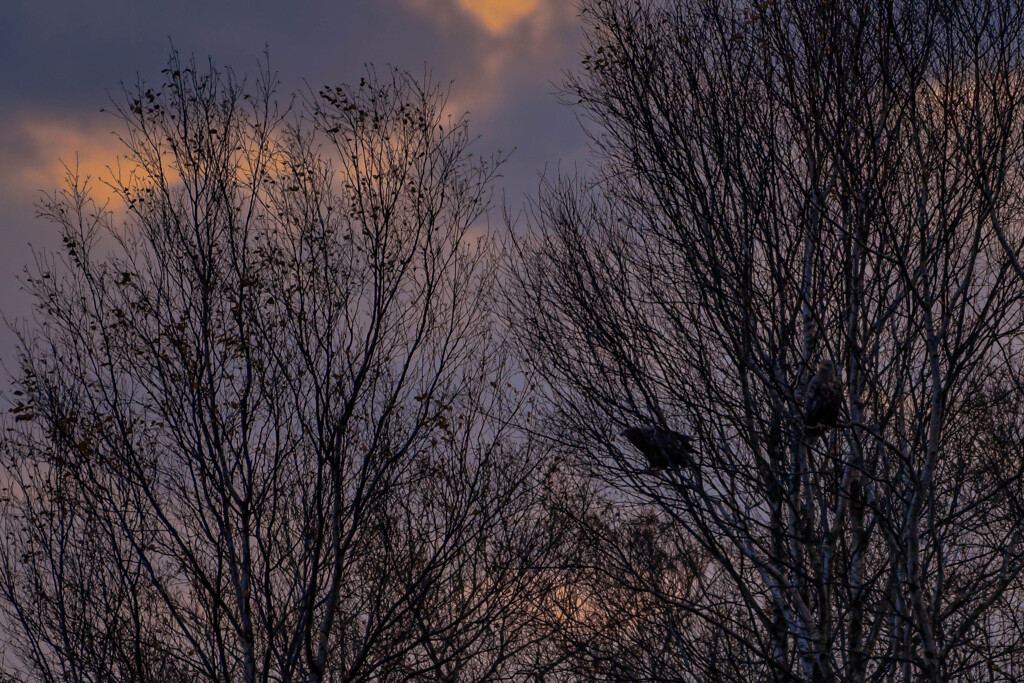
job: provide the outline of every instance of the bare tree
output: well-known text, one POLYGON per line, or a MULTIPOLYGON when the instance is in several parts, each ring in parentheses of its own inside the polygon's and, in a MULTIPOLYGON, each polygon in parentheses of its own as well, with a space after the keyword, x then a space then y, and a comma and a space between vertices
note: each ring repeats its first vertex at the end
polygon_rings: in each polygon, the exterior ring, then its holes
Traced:
MULTIPOLYGON (((1023 676, 1021 574, 1024 564, 1021 337, 1024 330, 1020 169, 1024 147, 1024 9, 1018 2, 663 2, 656 0, 584 0, 588 45, 581 72, 569 76, 568 91, 592 126, 596 168, 592 180, 551 179, 543 186, 530 220, 540 235, 524 241, 512 306, 523 356, 545 379, 551 430, 621 513, 672 520, 659 544, 700 546, 696 588, 670 597, 630 584, 637 562, 626 562, 615 578, 621 589, 656 598, 658 609, 684 609, 704 625, 679 638, 665 623, 652 624, 673 656, 633 673, 636 678, 710 680, 1012 680, 1023 676), (686 435, 695 449, 687 463, 654 472, 619 432, 644 427, 686 435), (843 392, 838 418, 807 433, 805 392, 822 361, 833 361, 843 392)), ((584 528, 603 524, 579 515, 584 528)))
POLYGON ((216 67, 204 71, 174 55, 161 88, 135 87, 118 107, 125 156, 110 181, 125 210, 96 206, 77 177, 42 204, 41 212, 60 228, 65 248, 57 255, 41 254, 25 283, 37 303, 36 320, 24 327, 13 414, 4 442, 0 600, 11 628, 3 640, 7 671, 40 680, 479 680, 510 678, 538 646, 539 567, 560 534, 538 512, 537 450, 512 427, 522 408, 492 315, 494 243, 483 227, 497 162, 470 155, 467 122, 445 114, 445 91, 395 70, 379 77, 371 70, 358 86, 323 89, 279 110, 269 70, 253 89, 216 67))

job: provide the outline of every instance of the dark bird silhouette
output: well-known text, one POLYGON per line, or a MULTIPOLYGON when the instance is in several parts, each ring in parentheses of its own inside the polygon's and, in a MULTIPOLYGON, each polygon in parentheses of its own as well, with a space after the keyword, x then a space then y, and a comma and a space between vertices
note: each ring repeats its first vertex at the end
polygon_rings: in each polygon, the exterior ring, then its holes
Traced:
POLYGON ((620 434, 625 438, 644 455, 652 468, 659 469, 670 467, 689 467, 694 464, 690 455, 696 452, 688 437, 671 430, 655 426, 646 427, 632 427, 625 430, 620 434))
POLYGON ((808 384, 805 396, 805 436, 814 438, 822 436, 826 430, 837 425, 842 404, 842 385, 836 372, 834 361, 826 360, 821 363, 817 372, 808 384))

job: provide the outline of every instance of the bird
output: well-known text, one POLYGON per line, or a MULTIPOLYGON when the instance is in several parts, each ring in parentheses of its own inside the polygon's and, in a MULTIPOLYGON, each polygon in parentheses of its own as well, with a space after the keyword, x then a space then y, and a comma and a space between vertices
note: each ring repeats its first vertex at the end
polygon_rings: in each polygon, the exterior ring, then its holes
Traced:
POLYGON ((805 395, 805 401, 804 432, 807 437, 814 438, 822 436, 826 430, 837 425, 842 404, 842 386, 836 371, 834 362, 830 360, 824 360, 820 364, 816 373, 808 383, 805 395))
POLYGON ((694 462, 690 456, 697 451, 692 447, 690 438, 672 430, 656 426, 634 427, 626 429, 620 435, 625 438, 645 456, 652 469, 664 469, 670 467, 680 468, 693 466, 694 462))

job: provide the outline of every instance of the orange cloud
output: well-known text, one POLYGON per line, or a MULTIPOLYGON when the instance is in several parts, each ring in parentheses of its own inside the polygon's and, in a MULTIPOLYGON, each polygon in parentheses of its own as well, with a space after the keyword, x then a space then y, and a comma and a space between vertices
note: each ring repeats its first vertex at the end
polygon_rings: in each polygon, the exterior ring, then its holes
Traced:
POLYGON ((110 132, 109 124, 105 126, 97 121, 86 121, 28 114, 9 124, 16 132, 18 146, 13 159, 2 172, 3 180, 8 187, 14 187, 25 193, 49 192, 64 187, 68 170, 78 173, 80 179, 90 178, 89 184, 98 203, 114 199, 114 193, 103 181, 111 177, 109 167, 115 163, 122 144, 110 132))
POLYGON ((536 11, 540 5, 540 0, 458 0, 459 6, 471 15, 492 33, 503 33, 515 24, 536 11))
MULTIPOLYGON (((67 188, 69 175, 77 175, 79 183, 88 182, 91 197, 99 205, 108 204, 111 211, 118 212, 125 208, 124 202, 111 185, 132 191, 147 182, 147 174, 138 163, 126 158, 124 144, 110 130, 119 124, 113 118, 89 117, 64 118, 47 114, 29 113, 5 124, 14 133, 7 136, 16 143, 7 143, 2 151, 8 162, 0 167, 0 180, 7 189, 26 195, 34 202, 43 194, 67 188)), ((270 163, 273 172, 280 173, 285 170, 284 155, 273 140, 270 163)), ((180 181, 180 176, 168 154, 163 171, 167 182, 174 184, 180 181)), ((245 162, 239 160, 240 181, 245 183, 245 162)))

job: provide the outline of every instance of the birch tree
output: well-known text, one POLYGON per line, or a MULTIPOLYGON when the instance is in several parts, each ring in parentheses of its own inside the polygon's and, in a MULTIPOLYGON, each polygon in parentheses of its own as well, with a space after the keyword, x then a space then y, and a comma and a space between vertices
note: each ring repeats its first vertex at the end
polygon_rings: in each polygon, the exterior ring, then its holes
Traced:
MULTIPOLYGON (((529 217, 537 236, 523 239, 511 304, 523 357, 544 379, 551 433, 621 512, 672 520, 659 543, 696 544, 695 587, 674 595, 640 592, 704 625, 679 637, 660 622, 661 670, 639 662, 632 677, 699 680, 1012 680, 1023 675, 1021 584, 1022 548, 1021 335, 1024 331, 1021 204, 1024 9, 1015 2, 694 2, 587 0, 582 5, 587 45, 581 68, 569 76, 566 89, 592 136, 593 172, 588 178, 547 178, 529 217), (805 434, 803 392, 822 361, 833 360, 844 385, 840 424, 817 439, 805 434), (654 471, 619 433, 647 425, 689 436, 695 464, 654 471)), ((618 581, 630 590, 629 570, 618 581)))

